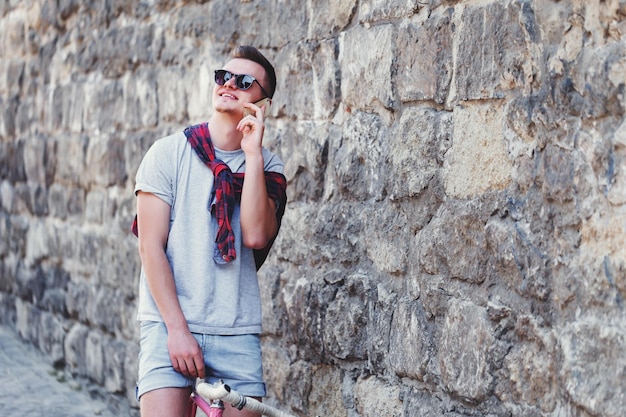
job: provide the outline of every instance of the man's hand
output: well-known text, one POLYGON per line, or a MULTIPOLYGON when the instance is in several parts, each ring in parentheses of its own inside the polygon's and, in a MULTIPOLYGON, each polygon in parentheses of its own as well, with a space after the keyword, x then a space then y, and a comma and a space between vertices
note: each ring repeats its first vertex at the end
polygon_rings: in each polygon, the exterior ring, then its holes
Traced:
POLYGON ((168 348, 173 367, 178 372, 187 377, 196 378, 205 378, 205 371, 203 355, 201 349, 193 335, 187 330, 176 331, 172 332, 168 330, 168 348))
POLYGON ((261 154, 261 150, 264 130, 264 114, 266 110, 266 106, 259 107, 252 103, 245 103, 244 107, 253 111, 253 114, 246 116, 238 123, 237 128, 242 134, 241 148, 247 155, 252 154, 261 154))

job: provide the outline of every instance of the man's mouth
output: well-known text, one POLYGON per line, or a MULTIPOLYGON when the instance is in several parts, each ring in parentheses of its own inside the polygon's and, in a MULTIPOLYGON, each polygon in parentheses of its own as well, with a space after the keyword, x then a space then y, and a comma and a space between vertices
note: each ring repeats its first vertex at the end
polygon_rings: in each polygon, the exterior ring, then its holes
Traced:
POLYGON ((227 93, 224 93, 219 96, 223 97, 228 98, 235 100, 237 100, 237 97, 236 97, 232 95, 227 93))

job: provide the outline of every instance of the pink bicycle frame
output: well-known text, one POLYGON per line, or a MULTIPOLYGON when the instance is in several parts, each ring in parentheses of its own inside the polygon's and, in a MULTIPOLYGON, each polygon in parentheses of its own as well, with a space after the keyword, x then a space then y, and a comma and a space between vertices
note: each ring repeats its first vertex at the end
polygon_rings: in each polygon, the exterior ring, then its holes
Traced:
POLYGON ((195 417, 197 412, 198 407, 209 417, 222 417, 223 412, 224 408, 223 404, 219 399, 217 404, 211 405, 201 396, 192 391, 190 398, 191 405, 188 417, 195 417))

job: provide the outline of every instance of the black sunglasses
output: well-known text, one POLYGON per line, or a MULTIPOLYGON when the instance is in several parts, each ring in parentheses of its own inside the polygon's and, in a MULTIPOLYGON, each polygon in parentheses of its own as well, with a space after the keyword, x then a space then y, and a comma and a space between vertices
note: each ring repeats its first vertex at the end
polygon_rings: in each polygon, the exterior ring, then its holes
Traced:
POLYGON ((226 70, 221 69, 219 70, 215 70, 215 80, 216 84, 222 86, 232 78, 234 78, 236 87, 241 90, 246 90, 250 88, 255 81, 258 84, 265 96, 269 98, 270 96, 264 89, 258 81, 257 79, 252 76, 245 74, 234 74, 226 70))

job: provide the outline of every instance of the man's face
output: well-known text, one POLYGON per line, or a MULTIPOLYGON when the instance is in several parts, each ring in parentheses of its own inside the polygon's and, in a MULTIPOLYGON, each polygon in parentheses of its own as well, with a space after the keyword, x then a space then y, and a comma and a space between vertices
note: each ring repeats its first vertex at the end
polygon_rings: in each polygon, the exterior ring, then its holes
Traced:
MULTIPOLYGON (((215 84, 213 92, 213 107, 216 112, 234 113, 243 115, 243 103, 253 103, 264 98, 265 96, 257 82, 254 82, 250 88, 246 90, 237 89, 234 76, 222 86, 215 84)), ((263 67, 255 62, 246 59, 236 58, 227 62, 222 68, 234 74, 239 75, 246 74, 252 76, 261 84, 265 84, 265 71, 263 67)))

